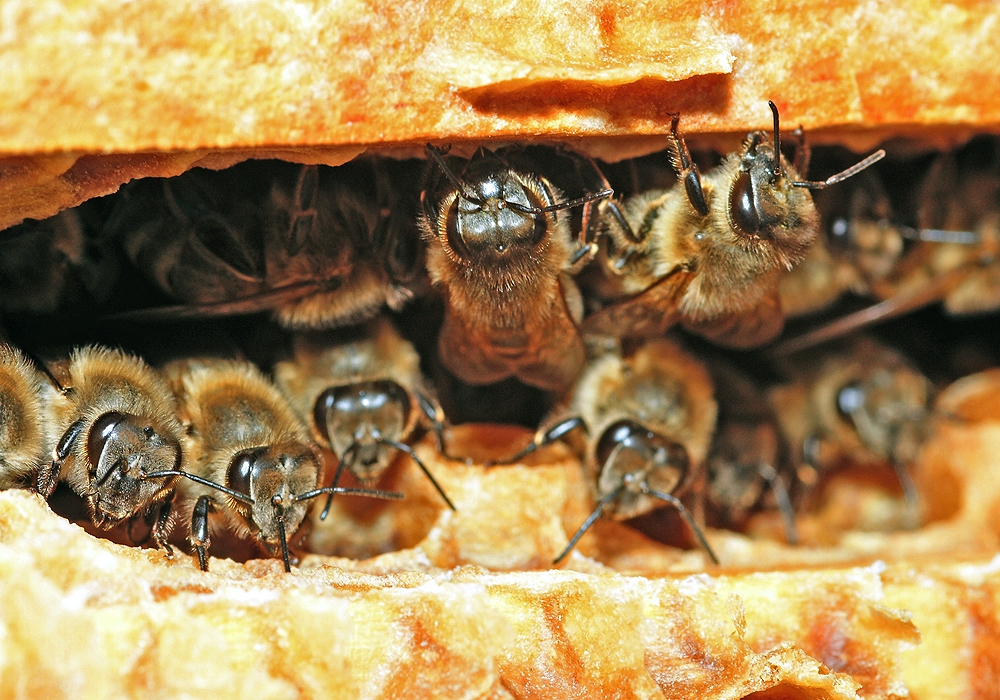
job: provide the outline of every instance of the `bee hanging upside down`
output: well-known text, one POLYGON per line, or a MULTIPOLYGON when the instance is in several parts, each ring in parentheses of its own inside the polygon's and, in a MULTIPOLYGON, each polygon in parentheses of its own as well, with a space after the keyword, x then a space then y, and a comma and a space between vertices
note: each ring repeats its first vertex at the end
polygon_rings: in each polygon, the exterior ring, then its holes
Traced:
POLYGON ((553 563, 560 563, 598 518, 605 514, 620 521, 650 512, 665 501, 677 509, 713 562, 719 562, 698 526, 681 500, 703 476, 705 461, 716 422, 717 411, 711 378, 704 366, 668 340, 649 340, 627 359, 614 351, 590 362, 570 392, 563 419, 537 433, 534 441, 505 463, 516 462, 539 447, 566 435, 576 428, 584 428, 589 435, 583 457, 597 506, 553 563))
POLYGON ((295 328, 327 328, 360 322, 377 314, 385 305, 398 310, 422 284, 423 257, 415 226, 415 202, 405 196, 407 183, 415 181, 417 165, 403 161, 388 167, 380 161, 359 159, 335 168, 274 162, 247 162, 219 172, 195 169, 175 178, 137 181, 122 193, 107 229, 119 237, 127 255, 160 290, 182 303, 176 306, 134 310, 116 316, 148 320, 211 317, 271 311, 281 324, 295 328))
MULTIPOLYGON (((589 258, 595 248, 586 238, 587 224, 581 224, 580 242, 574 249, 567 209, 586 206, 588 220, 591 203, 611 195, 611 189, 583 193, 571 200, 547 178, 539 175, 524 149, 478 150, 469 161, 446 160, 436 148, 427 147, 435 165, 422 196, 420 228, 428 247, 427 264, 432 282, 444 289, 446 315, 439 337, 439 354, 444 365, 461 380, 474 384, 489 384, 513 376, 524 382, 548 390, 562 390, 572 382, 586 358, 578 326, 583 314, 582 298, 572 276, 589 258)), ((579 158, 556 152, 561 168, 576 171, 579 158)))
POLYGON ((612 289, 610 305, 585 319, 585 334, 653 338, 678 323, 718 344, 744 349, 771 341, 783 328, 783 316, 777 293, 778 277, 801 260, 818 235, 819 219, 808 189, 826 187, 853 175, 884 156, 881 150, 854 166, 821 182, 802 181, 800 174, 808 168, 808 150, 801 146, 794 166, 786 161, 780 151, 778 109, 771 103, 774 126, 770 145, 764 132, 752 132, 744 141, 742 152, 728 156, 720 166, 701 176, 677 130, 679 117, 675 116, 671 128, 673 161, 680 181, 671 189, 647 192, 633 197, 624 203, 624 218, 607 219, 606 230, 615 247, 608 251, 603 284, 604 294, 612 289))

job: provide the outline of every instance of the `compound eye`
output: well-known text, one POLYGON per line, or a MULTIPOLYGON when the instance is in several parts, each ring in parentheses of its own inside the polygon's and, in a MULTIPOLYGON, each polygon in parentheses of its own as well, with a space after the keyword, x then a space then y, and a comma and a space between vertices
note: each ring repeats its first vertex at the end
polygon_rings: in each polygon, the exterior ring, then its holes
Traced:
POLYGON ((395 382, 390 380, 378 380, 372 383, 372 390, 377 394, 384 396, 387 401, 384 402, 397 407, 401 416, 401 420, 403 427, 407 424, 411 407, 411 399, 409 394, 402 386, 395 382))
POLYGON ((459 209, 462 199, 460 195, 454 198, 449 207, 445 222, 447 240, 450 248, 457 256, 467 261, 472 258, 461 233, 461 218, 462 214, 459 209))
POLYGON ((87 445, 87 454, 90 464, 95 468, 99 465, 101 456, 104 452, 108 440, 112 438, 119 425, 127 420, 127 416, 119 412, 109 412, 100 416, 94 423, 89 433, 87 445))
POLYGON ((730 220, 737 232, 745 236, 757 235, 761 228, 761 221, 755 205, 752 179, 748 171, 743 170, 736 180, 730 194, 730 220))
POLYGON ((855 382, 847 385, 840 389, 837 396, 837 408, 842 417, 850 419, 851 416, 864 407, 866 398, 865 393, 860 384, 855 382))
POLYGON ((637 422, 626 419, 622 419, 611 424, 604 432, 598 441, 595 451, 595 455, 598 464, 602 465, 606 463, 612 452, 620 445, 628 443, 643 442, 647 441, 653 437, 653 433, 637 422))
POLYGON ((251 498, 251 482, 255 466, 260 454, 260 450, 247 450, 236 454, 230 464, 227 474, 227 486, 231 489, 251 498))

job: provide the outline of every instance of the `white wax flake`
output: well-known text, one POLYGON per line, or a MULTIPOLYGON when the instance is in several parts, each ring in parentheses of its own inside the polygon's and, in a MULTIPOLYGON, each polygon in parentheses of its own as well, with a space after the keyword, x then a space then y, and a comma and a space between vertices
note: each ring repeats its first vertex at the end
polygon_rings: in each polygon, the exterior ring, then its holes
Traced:
POLYGON ((285 84, 296 84, 303 81, 303 75, 304 71, 303 64, 297 60, 293 60, 283 66, 281 73, 281 81, 285 84))
POLYGON ((69 589, 61 598, 60 606, 65 610, 80 611, 87 607, 90 601, 99 595, 99 591, 100 585, 96 582, 88 582, 69 589))
POLYGON ((708 574, 700 573, 683 578, 678 584, 678 591, 683 595, 692 596, 707 590, 711 587, 712 579, 708 574))
POLYGON ((987 577, 997 574, 1000 570, 1000 554, 993 557, 987 564, 974 564, 962 565, 957 568, 958 573, 966 583, 977 585, 982 585, 987 577))
POLYGON ((210 594, 222 599, 234 602, 240 605, 257 607, 272 603, 289 594, 288 590, 269 589, 250 586, 245 588, 239 587, 227 587, 223 593, 210 594))

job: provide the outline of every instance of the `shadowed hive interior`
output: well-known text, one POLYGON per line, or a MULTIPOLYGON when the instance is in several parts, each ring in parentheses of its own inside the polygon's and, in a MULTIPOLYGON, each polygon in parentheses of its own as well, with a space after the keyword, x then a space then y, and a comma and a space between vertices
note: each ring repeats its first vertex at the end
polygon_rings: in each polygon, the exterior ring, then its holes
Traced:
MULTIPOLYGON (((0 687, 13 697, 212 695, 406 697, 992 698, 1000 672, 997 593, 1000 403, 995 315, 953 316, 934 305, 864 331, 920 370, 933 396, 917 451, 906 459, 919 500, 919 527, 891 461, 817 437, 823 414, 804 387, 833 372, 820 349, 779 358, 768 349, 729 353, 694 335, 671 332, 700 363, 728 363, 764 388, 794 438, 788 459, 798 546, 772 503, 741 509, 698 503, 699 484, 683 496, 722 566, 713 566, 676 512, 667 508, 623 522, 600 518, 559 566, 551 564, 596 505, 582 439, 574 433, 511 465, 494 465, 530 442, 534 428, 560 417, 565 400, 511 379, 484 388, 458 381, 437 358, 437 336, 447 311, 418 261, 416 281, 371 303, 415 346, 428 388, 449 420, 443 457, 427 426, 406 438, 441 489, 408 456, 396 454, 376 485, 406 495, 398 502, 336 496, 328 519, 320 519, 321 497, 290 544, 297 561, 286 575, 280 557, 226 531, 213 531, 209 572, 200 572, 188 540, 191 504, 179 508, 170 539, 175 553, 134 545, 152 526, 138 517, 107 531, 92 524, 86 500, 62 483, 48 502, 22 488, 0 491, 0 687)), ((992 298, 988 250, 997 241, 995 188, 969 175, 997 174, 996 9, 976 3, 902 9, 887 3, 842 3, 821 17, 803 7, 657 5, 519 5, 513 18, 461 3, 416 2, 351 9, 266 2, 204 8, 145 0, 124 6, 4 3, 18 40, 0 49, 14 78, 0 90, 8 107, 0 121, 0 244, 15 231, 41 231, 42 244, 0 261, 1 324, 10 341, 46 359, 63 358, 71 347, 96 342, 134 350, 156 366, 179 356, 218 355, 243 358, 270 371, 277 360, 297 358, 294 336, 264 315, 158 321, 102 320, 111 313, 178 303, 122 252, 121 239, 164 240, 141 227, 204 206, 230 224, 241 221, 241 203, 302 194, 305 170, 247 158, 335 166, 317 176, 368 187, 366 167, 384 172, 408 220, 404 240, 416 241, 419 196, 429 176, 424 143, 454 144, 448 156, 471 158, 478 145, 561 144, 598 160, 619 198, 675 182, 665 149, 673 111, 704 174, 751 129, 771 130, 767 98, 781 110, 788 159, 799 123, 815 147, 808 178, 827 178, 881 144, 890 154, 870 172, 817 194, 825 247, 801 263, 807 283, 782 291, 790 338, 955 267, 956 243, 909 262, 905 285, 878 268, 899 251, 871 230, 976 229, 985 253, 962 269, 985 269, 972 300, 992 298), (20 261, 42 262, 57 249, 49 281, 32 288, 31 302, 62 305, 54 314, 17 306, 20 261), (873 243, 842 265, 835 227, 844 213, 873 243), (230 182, 232 198, 185 194, 198 177, 230 182), (102 233, 130 195, 146 191, 113 236, 102 233), (195 166, 222 171, 164 185, 132 179, 179 176, 195 166), (84 204, 51 224, 12 226, 84 204), (791 319, 792 301, 815 312, 791 319), (806 292, 821 277, 828 298, 806 292)), ((840 382, 825 409, 840 426, 859 428, 855 384, 840 382)), ((596 304, 595 262, 576 275, 588 304, 596 304)), ((230 267, 255 264, 250 244, 225 258, 230 267)), ((331 484, 339 457, 323 445, 324 484, 331 484)), ((713 371, 716 401, 739 384, 713 371)), ((216 252, 220 228, 204 227, 197 239, 216 252)), ((402 379, 401 360, 388 373, 408 391, 426 388, 402 379)), ((938 294, 963 303, 962 279, 938 294)), ((340 486, 364 485, 346 472, 340 486)), ((327 274, 342 274, 335 254, 327 274)))

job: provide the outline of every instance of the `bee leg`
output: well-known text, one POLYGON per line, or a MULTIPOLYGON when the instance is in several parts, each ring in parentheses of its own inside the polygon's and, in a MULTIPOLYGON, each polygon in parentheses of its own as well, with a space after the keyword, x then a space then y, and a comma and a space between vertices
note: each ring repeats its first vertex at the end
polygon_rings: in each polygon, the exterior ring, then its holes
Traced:
POLYGON ((210 505, 210 497, 204 494, 197 501, 193 510, 189 540, 197 553, 200 569, 205 572, 209 571, 208 564, 207 550, 210 546, 210 540, 208 520, 210 505))
POLYGON ((421 410, 427 418, 431 421, 436 437, 438 449, 441 455, 448 459, 451 459, 446 452, 444 437, 445 417, 442 409, 437 403, 419 391, 413 391, 421 410))
POLYGON ((565 420, 547 429, 539 429, 530 443, 512 457, 500 461, 488 462, 486 466, 506 465, 516 463, 539 448, 560 439, 569 432, 579 427, 586 431, 587 427, 581 416, 577 416, 565 420))
MULTIPOLYGON (((626 219, 617 201, 611 197, 607 199, 587 204, 584 213, 584 225, 581 229, 581 234, 585 235, 582 245, 592 244, 596 239, 599 232, 600 225, 604 224, 612 237, 618 242, 626 242, 632 245, 637 245, 642 243, 645 237, 643 231, 637 234, 626 219), (590 217, 593 207, 598 207, 599 217, 590 217)), ((575 158, 581 158, 586 161, 599 180, 600 190, 612 190, 611 186, 603 172, 592 157, 573 154, 575 158)))
POLYGON ((758 473, 768 482, 775 497, 779 511, 781 515, 786 533, 786 541, 792 545, 798 545, 799 541, 794 510, 784 481, 774 468, 768 464, 759 464, 758 473))
POLYGON ((59 441, 53 455, 53 459, 50 464, 39 469, 36 475, 35 490, 46 499, 51 495, 56 485, 63 463, 70 454, 76 441, 85 427, 86 423, 82 418, 71 424, 59 441))
POLYGON ((294 198, 294 211, 289 212, 290 216, 289 230, 282 232, 285 238, 285 247, 289 255, 294 255, 301 251, 310 235, 316 215, 316 211, 313 207, 319 179, 317 166, 303 166, 296 184, 294 198))
POLYGON ((673 114, 671 126, 670 136, 674 143, 674 147, 671 160, 678 177, 683 182, 689 201, 695 210, 702 216, 708 215, 709 210, 701 183, 700 174, 696 166, 691 160, 690 153, 685 141, 678 133, 679 114, 673 114))
POLYGON ((907 515, 908 525, 912 528, 918 527, 920 518, 919 513, 919 494, 914 481, 906 464, 897 460, 893 460, 893 467, 902 488, 907 511, 907 515))
POLYGON ((157 547, 165 550, 168 557, 173 558, 173 551, 167 541, 170 529, 172 509, 175 493, 172 491, 168 498, 159 505, 156 519, 151 530, 151 535, 157 547))

